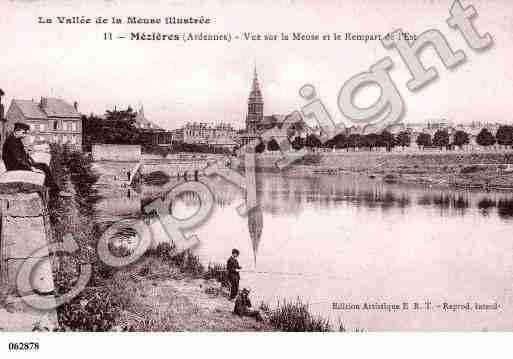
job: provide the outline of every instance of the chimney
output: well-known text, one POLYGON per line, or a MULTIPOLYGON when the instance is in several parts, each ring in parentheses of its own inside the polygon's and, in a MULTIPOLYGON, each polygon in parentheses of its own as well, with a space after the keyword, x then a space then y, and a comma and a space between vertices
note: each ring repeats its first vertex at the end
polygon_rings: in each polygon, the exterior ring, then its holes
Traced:
POLYGON ((73 105, 74 108, 77 113, 78 111, 78 103, 76 100, 73 105))

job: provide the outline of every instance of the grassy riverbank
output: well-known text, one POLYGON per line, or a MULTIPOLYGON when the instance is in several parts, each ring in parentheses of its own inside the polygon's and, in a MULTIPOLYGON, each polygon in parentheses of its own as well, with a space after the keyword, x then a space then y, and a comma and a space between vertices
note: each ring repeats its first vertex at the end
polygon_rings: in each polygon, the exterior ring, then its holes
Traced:
MULTIPOLYGON (((335 329, 328 320, 311 314, 307 304, 298 299, 293 302, 283 302, 274 307, 261 303, 254 303, 254 309, 259 309, 264 317, 263 323, 251 318, 241 317, 233 314, 234 303, 228 300, 229 292, 225 271, 222 265, 209 265, 206 269, 200 262, 197 257, 188 252, 177 256, 170 256, 168 246, 160 245, 156 250, 148 251, 142 261, 118 271, 113 277, 120 295, 127 300, 115 327, 118 330, 143 331, 296 331, 331 331, 335 329)), ((338 330, 343 331, 343 327, 339 325, 338 330)))

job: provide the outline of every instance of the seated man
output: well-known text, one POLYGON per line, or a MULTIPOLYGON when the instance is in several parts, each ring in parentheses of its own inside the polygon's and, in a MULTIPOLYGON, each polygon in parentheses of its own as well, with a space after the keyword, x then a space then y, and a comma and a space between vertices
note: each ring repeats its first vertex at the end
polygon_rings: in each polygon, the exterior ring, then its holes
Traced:
POLYGON ((239 294, 235 302, 234 310, 234 314, 241 316, 246 316, 255 318, 258 321, 262 321, 263 319, 259 311, 251 309, 252 305, 250 300, 248 296, 250 291, 248 289, 244 288, 239 294))
POLYGON ((45 163, 38 163, 34 161, 26 151, 22 139, 26 137, 30 127, 24 123, 16 122, 14 125, 14 131, 6 139, 2 151, 2 157, 7 171, 21 170, 39 172, 45 174, 45 180, 44 185, 49 188, 51 195, 69 196, 69 194, 64 192, 59 191, 59 189, 53 178, 49 168, 45 163))

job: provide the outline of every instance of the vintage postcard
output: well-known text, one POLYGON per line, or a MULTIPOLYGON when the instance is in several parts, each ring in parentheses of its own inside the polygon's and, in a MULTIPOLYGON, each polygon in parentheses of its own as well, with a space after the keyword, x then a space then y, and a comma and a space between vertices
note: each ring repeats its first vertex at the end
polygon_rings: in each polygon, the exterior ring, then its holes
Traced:
MULTIPOLYGON (((2 0, 0 7, 0 139, 0 331, 11 332, 252 332, 513 331, 513 3, 506 0, 332 0, 233 1, 215 0, 2 0)), ((8 351, 38 351, 38 342, 11 342, 8 351)))

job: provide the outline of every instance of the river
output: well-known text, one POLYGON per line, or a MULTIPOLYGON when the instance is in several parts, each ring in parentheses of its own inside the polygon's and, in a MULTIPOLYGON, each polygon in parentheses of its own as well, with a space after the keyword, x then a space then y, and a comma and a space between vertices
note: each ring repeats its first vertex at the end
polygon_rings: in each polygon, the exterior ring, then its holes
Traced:
MULTIPOLYGON (((236 208, 244 199, 242 191, 220 179, 208 180, 215 199, 215 209, 207 222, 191 231, 200 238, 197 253, 205 264, 226 261, 233 247, 241 251, 239 261, 246 271, 241 274, 241 287, 251 287, 251 297, 254 303, 300 298, 310 303, 312 311, 328 317, 336 325, 340 320, 347 329, 380 330, 504 330, 513 328, 513 294, 511 288, 513 273, 513 240, 511 235, 513 223, 513 197, 512 193, 445 189, 382 183, 363 175, 344 175, 307 178, 289 178, 268 174, 259 174, 258 196, 263 210, 262 236, 255 256, 248 230, 247 218, 238 216, 236 208), (408 310, 364 309, 364 303, 398 305, 408 304, 408 310), (465 305, 468 301, 471 311, 463 307, 455 311, 443 309, 444 303, 465 305), (497 309, 475 310, 475 303, 492 305, 499 304, 497 309), (333 309, 333 303, 337 303, 338 309, 333 309), (345 305, 353 309, 341 309, 345 305)), ((109 179, 117 171, 121 173, 129 165, 97 163, 103 175, 97 186, 102 197, 97 206, 97 219, 106 220, 140 216, 140 196, 132 190, 128 199, 126 189, 113 186, 109 179)), ((193 213, 199 203, 193 195, 175 203, 173 212, 178 218, 193 213)), ((163 192, 164 188, 147 187, 142 189, 143 197, 163 192)))

